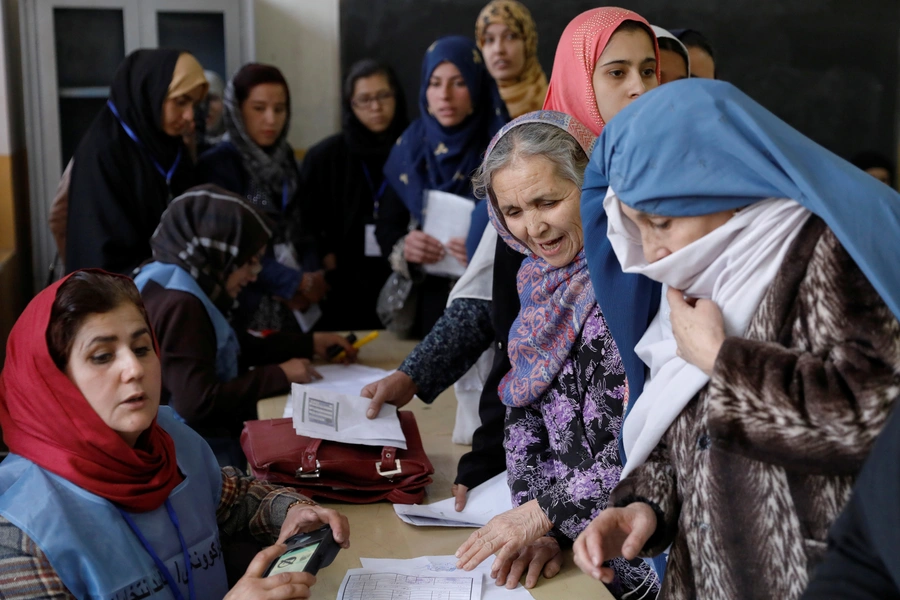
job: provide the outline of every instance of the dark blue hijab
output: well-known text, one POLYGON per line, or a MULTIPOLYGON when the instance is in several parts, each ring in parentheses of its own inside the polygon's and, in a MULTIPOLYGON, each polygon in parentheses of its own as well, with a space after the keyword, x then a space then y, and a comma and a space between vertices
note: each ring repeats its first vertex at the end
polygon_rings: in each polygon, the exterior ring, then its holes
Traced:
POLYGON ((501 98, 496 84, 485 67, 483 58, 473 40, 460 36, 450 36, 439 39, 428 49, 423 60, 419 100, 420 118, 413 121, 396 143, 384 167, 384 173, 389 183, 415 218, 421 223, 424 190, 434 189, 474 198, 470 181, 472 173, 479 167, 482 155, 491 139, 509 119, 506 107, 501 98), (447 60, 458 68, 468 88, 472 100, 473 112, 461 124, 448 128, 443 127, 428 111, 426 93, 431 76, 436 67, 447 60))
POLYGON ((897 267, 896 242, 900 237, 900 194, 802 135, 729 83, 714 80, 690 79, 670 83, 640 97, 620 112, 607 126, 599 138, 586 171, 581 205, 587 259, 597 297, 626 365, 631 398, 637 398, 643 386, 643 365, 632 351, 658 306, 658 289, 646 278, 623 273, 607 238, 607 218, 602 203, 610 186, 622 202, 642 212, 674 217, 703 215, 746 206, 767 198, 791 198, 825 221, 893 312, 900 319, 900 271, 897 267))

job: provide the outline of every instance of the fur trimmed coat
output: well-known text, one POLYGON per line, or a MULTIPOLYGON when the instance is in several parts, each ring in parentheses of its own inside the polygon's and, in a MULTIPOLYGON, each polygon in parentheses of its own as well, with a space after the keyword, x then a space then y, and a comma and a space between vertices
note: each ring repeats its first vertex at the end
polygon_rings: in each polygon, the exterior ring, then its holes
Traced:
POLYGON ((815 566, 824 557, 827 531, 848 500, 855 479, 900 390, 900 324, 825 223, 814 215, 804 225, 752 320, 745 338, 728 338, 720 349, 709 384, 689 403, 645 463, 617 485, 610 502, 617 507, 645 500, 657 513, 658 527, 642 551, 652 557, 671 547, 660 598, 679 600, 772 599, 799 599, 815 566))

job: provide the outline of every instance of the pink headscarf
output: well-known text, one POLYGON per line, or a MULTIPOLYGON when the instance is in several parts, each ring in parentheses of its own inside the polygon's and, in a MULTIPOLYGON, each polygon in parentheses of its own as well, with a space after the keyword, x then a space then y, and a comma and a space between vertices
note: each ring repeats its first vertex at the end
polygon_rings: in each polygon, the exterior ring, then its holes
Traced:
MULTIPOLYGON (((569 114, 588 127, 598 137, 605 125, 598 109, 592 81, 594 69, 599 58, 617 28, 625 21, 634 21, 647 26, 648 31, 652 31, 649 23, 635 12, 617 7, 603 7, 589 10, 574 18, 562 33, 555 56, 551 78, 543 108, 569 114)), ((656 76, 659 81, 659 65, 658 46, 655 37, 651 34, 657 59, 656 76)))

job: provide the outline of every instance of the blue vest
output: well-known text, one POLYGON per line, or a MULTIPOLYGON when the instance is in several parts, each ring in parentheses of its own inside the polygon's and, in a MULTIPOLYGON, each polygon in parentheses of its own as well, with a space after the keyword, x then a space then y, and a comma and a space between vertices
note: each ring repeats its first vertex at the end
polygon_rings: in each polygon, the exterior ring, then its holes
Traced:
MULTIPOLYGON (((11 454, 0 465, 0 514, 25 532, 42 550, 68 590, 77 598, 120 600, 139 598, 170 599, 174 597, 151 557, 112 503, 95 495, 17 455, 11 454)), ((227 592, 227 582, 216 517, 221 491, 221 472, 210 449, 200 436, 176 419, 172 410, 164 406, 159 409, 158 422, 174 439, 178 466, 186 479, 172 491, 169 499, 177 514, 190 555, 197 598, 222 599, 227 592)), ((147 513, 130 513, 134 521, 178 583, 184 598, 190 598, 181 546, 166 508, 162 507, 147 513)))
POLYGON ((224 383, 234 379, 238 374, 238 360, 240 348, 236 334, 230 324, 222 313, 212 302, 193 277, 186 271, 177 265, 157 262, 153 262, 141 268, 134 281, 141 292, 150 279, 166 289, 187 292, 199 299, 203 304, 209 316, 215 330, 217 350, 216 363, 216 370, 219 380, 224 383))

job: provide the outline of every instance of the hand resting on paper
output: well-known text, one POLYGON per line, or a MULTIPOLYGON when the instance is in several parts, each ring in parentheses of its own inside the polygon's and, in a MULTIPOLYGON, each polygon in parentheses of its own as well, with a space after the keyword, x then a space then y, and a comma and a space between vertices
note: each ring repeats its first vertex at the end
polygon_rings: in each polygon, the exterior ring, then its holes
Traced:
POLYGON ((437 239, 421 231, 415 230, 408 233, 405 238, 404 245, 404 256, 407 261, 411 263, 422 264, 432 264, 437 262, 443 258, 445 252, 444 247, 437 239))
POLYGON ((299 504, 292 507, 288 512, 282 524, 277 543, 282 543, 297 533, 313 531, 325 524, 330 525, 335 541, 343 548, 349 548, 350 544, 349 539, 350 531, 347 517, 332 509, 304 504, 299 504))
POLYGON ((446 245, 447 250, 464 266, 468 266, 468 258, 465 243, 465 239, 456 237, 450 239, 446 245))
POLYGON ((454 507, 457 513, 464 510, 467 502, 468 487, 462 484, 454 483, 451 489, 451 492, 455 499, 454 507))
POLYGON ((542 541, 553 525, 534 499, 520 506, 494 517, 482 528, 474 532, 455 553, 458 560, 457 567, 467 571, 472 570, 492 554, 497 554, 492 569, 492 576, 496 577, 498 585, 506 584, 510 589, 516 586, 521 575, 527 565, 526 587, 533 587, 542 571, 546 577, 551 577, 558 573, 561 563, 558 543, 553 552, 553 543, 542 541))
POLYGON ((417 386, 407 374, 400 371, 396 371, 380 380, 370 383, 363 387, 360 393, 360 397, 372 399, 366 413, 367 418, 372 419, 376 418, 385 403, 393 405, 399 408, 404 406, 410 402, 417 391, 417 386))
POLYGON ((314 585, 316 579, 313 575, 303 572, 286 572, 270 577, 263 576, 269 565, 277 558, 287 550, 286 545, 279 543, 264 549, 258 553, 248 567, 245 573, 223 600, 282 600, 305 599, 311 597, 310 587, 314 585))
POLYGON ((328 360, 328 349, 335 345, 339 346, 345 351, 345 356, 342 362, 347 363, 356 362, 358 351, 345 337, 335 333, 330 333, 322 332, 313 334, 313 341, 314 353, 321 359, 328 360))
POLYGON ((575 563, 586 574, 605 583, 611 583, 614 578, 614 570, 602 565, 607 561, 622 556, 630 560, 636 557, 657 528, 656 515, 651 507, 643 502, 635 502, 622 508, 607 508, 600 513, 577 538, 573 548, 575 563))
POLYGON ((311 381, 323 378, 312 366, 308 359, 293 358, 278 365, 285 374, 288 380, 292 383, 308 383, 311 381))

